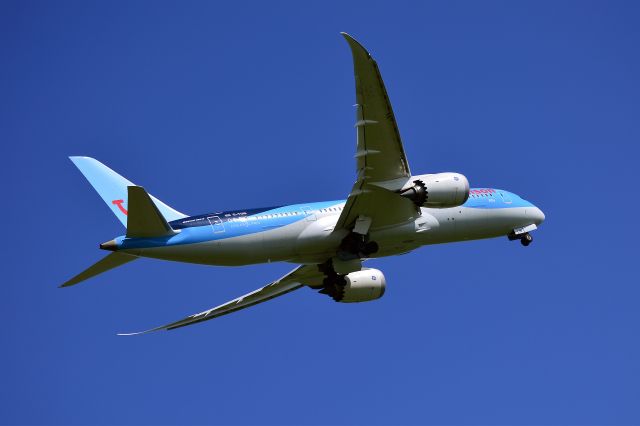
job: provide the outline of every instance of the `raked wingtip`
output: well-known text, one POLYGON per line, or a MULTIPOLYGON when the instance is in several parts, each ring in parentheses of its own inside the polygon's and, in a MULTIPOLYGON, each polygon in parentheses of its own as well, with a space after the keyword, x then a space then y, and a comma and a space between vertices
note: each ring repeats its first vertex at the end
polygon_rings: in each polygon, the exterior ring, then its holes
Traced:
POLYGON ((162 330, 166 330, 166 328, 164 327, 157 327, 159 328, 155 328, 137 332, 125 333, 117 333, 118 336, 132 336, 146 334, 153 332, 162 330))
POLYGON ((147 331, 138 332, 126 333, 117 333, 117 336, 132 336, 144 334, 150 331, 151 330, 147 330, 147 331))

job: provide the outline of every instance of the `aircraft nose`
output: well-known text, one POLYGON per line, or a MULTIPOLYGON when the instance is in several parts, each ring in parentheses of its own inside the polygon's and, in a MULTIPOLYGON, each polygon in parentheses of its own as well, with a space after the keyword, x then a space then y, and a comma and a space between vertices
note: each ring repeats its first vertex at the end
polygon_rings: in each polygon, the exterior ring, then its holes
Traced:
POLYGON ((538 225, 542 223, 545 219, 545 214, 539 208, 535 207, 534 207, 531 212, 531 216, 533 219, 535 224, 538 225))

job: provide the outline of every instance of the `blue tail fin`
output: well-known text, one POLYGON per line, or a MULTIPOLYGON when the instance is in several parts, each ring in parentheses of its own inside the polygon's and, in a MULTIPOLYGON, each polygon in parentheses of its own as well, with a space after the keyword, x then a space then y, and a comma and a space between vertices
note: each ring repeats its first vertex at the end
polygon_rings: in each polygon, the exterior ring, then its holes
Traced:
MULTIPOLYGON (((88 157, 75 156, 70 158, 89 182, 99 194, 112 211, 125 227, 127 226, 128 202, 128 187, 135 186, 134 184, 95 159, 88 157)), ((156 198, 152 196, 150 196, 155 205, 166 220, 168 222, 186 217, 186 215, 172 208, 156 198)))

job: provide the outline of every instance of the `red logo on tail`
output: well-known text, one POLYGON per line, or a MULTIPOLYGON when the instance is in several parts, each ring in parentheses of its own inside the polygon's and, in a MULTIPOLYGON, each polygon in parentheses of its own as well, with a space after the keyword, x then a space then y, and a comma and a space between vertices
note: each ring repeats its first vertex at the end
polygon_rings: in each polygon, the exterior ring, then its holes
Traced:
POLYGON ((126 215, 128 215, 128 214, 127 210, 123 207, 124 200, 120 199, 121 200, 114 200, 113 199, 112 204, 116 204, 120 211, 126 215))

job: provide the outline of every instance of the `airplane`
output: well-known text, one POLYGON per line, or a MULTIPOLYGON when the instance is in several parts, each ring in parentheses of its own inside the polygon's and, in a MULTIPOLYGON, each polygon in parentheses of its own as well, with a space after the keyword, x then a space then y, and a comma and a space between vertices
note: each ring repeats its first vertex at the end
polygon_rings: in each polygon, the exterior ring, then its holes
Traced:
POLYGON ((365 48, 350 35, 341 33, 349 44, 353 58, 356 88, 356 180, 346 200, 340 200, 215 212, 189 216, 174 209, 93 158, 76 156, 69 157, 126 228, 125 234, 99 245, 112 253, 60 286, 67 287, 142 257, 207 265, 234 266, 274 262, 291 262, 299 265, 289 273, 263 287, 223 304, 174 322, 137 333, 119 333, 130 335, 173 329, 213 319, 267 301, 306 286, 343 303, 365 302, 379 299, 385 292, 386 278, 380 270, 362 266, 369 259, 404 254, 426 245, 508 236, 508 240, 519 240, 524 247, 532 242, 531 232, 546 219, 540 208, 513 193, 496 188, 471 188, 466 177, 459 173, 449 172, 413 175, 410 170, 389 98, 376 62, 365 48))

